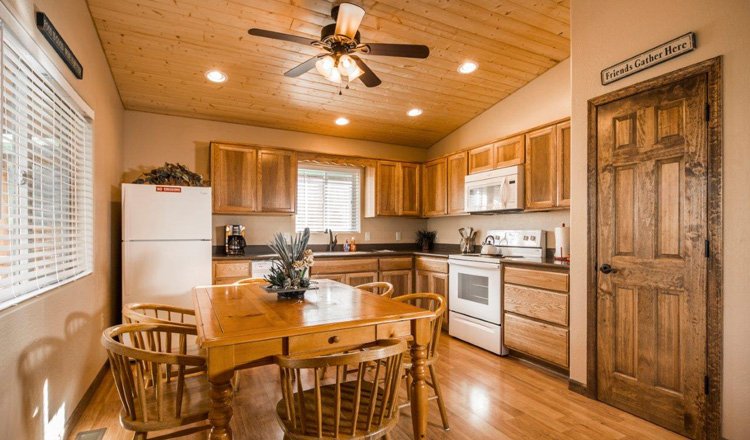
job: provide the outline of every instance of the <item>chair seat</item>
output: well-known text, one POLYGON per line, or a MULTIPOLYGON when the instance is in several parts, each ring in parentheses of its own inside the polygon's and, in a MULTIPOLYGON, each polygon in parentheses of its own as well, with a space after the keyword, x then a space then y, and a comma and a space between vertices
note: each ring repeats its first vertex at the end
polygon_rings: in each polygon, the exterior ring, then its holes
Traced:
MULTIPOLYGON (((333 410, 336 399, 336 388, 335 384, 321 386, 321 391, 323 414, 322 436, 318 436, 316 420, 315 389, 303 391, 303 399, 305 407, 304 430, 302 426, 302 419, 298 406, 298 393, 294 393, 294 402, 295 420, 291 422, 287 414, 286 403, 284 399, 279 401, 276 408, 277 418, 285 433, 290 439, 345 439, 349 440, 360 439, 376 439, 381 437, 398 423, 398 408, 395 408, 391 417, 385 414, 379 430, 368 432, 367 425, 370 408, 365 402, 370 402, 369 398, 371 391, 369 383, 362 383, 363 388, 356 429, 352 435, 353 419, 342 419, 339 428, 339 434, 335 435, 333 410)), ((340 411, 345 414, 349 414, 354 407, 352 397, 355 393, 357 381, 341 382, 341 406, 340 411)), ((373 420, 377 421, 380 416, 380 408, 376 407, 374 413, 373 420)), ((378 386, 378 395, 382 396, 384 390, 378 386)))
POLYGON ((157 408, 154 396, 156 388, 151 386, 146 390, 147 400, 145 411, 145 416, 140 400, 135 400, 136 416, 135 420, 129 417, 123 408, 119 417, 123 428, 134 431, 145 432, 173 428, 208 419, 209 402, 209 385, 206 374, 185 376, 185 382, 180 416, 176 416, 175 410, 177 389, 177 380, 173 377, 171 381, 163 384, 160 391, 163 395, 161 408, 157 408))

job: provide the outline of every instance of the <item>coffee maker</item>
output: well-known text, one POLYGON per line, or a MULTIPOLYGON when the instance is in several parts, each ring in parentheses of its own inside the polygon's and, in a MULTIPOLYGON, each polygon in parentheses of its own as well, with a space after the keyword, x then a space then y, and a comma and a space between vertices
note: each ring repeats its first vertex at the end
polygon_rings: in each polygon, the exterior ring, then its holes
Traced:
POLYGON ((244 255, 244 249, 246 245, 245 234, 245 226, 234 224, 234 225, 225 225, 225 251, 226 255, 244 255))

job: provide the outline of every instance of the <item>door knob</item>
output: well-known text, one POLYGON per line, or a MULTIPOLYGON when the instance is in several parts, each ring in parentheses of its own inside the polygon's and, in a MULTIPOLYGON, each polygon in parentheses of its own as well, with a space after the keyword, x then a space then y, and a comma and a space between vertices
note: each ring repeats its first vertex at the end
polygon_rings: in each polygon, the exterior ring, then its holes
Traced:
POLYGON ((601 265, 599 269, 602 273, 607 274, 614 273, 618 271, 610 265, 605 263, 606 264, 601 265))

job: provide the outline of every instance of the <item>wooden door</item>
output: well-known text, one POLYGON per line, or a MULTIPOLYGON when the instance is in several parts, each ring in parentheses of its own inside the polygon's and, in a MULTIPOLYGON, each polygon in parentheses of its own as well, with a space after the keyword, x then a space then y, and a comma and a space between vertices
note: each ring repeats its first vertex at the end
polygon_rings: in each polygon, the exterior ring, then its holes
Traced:
POLYGON ((707 125, 704 119, 707 90, 706 75, 697 75, 597 107, 597 268, 597 365, 598 397, 606 402, 684 435, 695 438, 703 437, 706 401, 704 386, 706 371, 706 257, 704 249, 707 237, 707 125))
POLYGON ((526 135, 525 189, 527 209, 545 209, 554 207, 557 199, 556 182, 556 136, 555 125, 537 130, 526 135))
POLYGON ((380 281, 388 282, 392 284, 394 287, 393 297, 406 294, 412 292, 412 270, 393 270, 391 271, 383 271, 380 275, 380 281))
POLYGON ((570 207, 570 154, 571 148, 570 144, 571 134, 571 125, 569 121, 556 125, 557 155, 556 167, 557 189, 557 200, 556 205, 562 207, 570 207))
POLYGON ((523 164, 525 160, 525 155, 524 136, 521 135, 499 141, 494 144, 494 152, 493 156, 494 162, 494 168, 501 168, 516 165, 523 164))
POLYGON ((211 181, 213 197, 213 212, 219 214, 247 214, 256 211, 256 200, 257 192, 255 186, 247 182, 256 182, 257 172, 257 149, 252 147, 211 143, 211 181))
POLYGON ((400 204, 399 215, 406 216, 420 216, 421 207, 420 198, 420 164, 410 163, 400 163, 400 197, 399 195, 400 204))
MULTIPOLYGON (((467 174, 467 162, 468 152, 461 152, 447 157, 447 206, 446 210, 448 215, 464 214, 465 205, 465 177, 467 174)), ((423 196, 427 193, 424 191, 423 196)))
POLYGON ((259 211, 271 213, 291 213, 295 212, 296 203, 297 169, 296 153, 290 151, 262 149, 258 153, 258 191, 259 211))
POLYGON ((494 144, 490 144, 472 149, 468 151, 468 170, 469 174, 492 170, 494 166, 494 144))
POLYGON ((376 170, 375 191, 376 215, 385 215, 394 216, 399 215, 399 195, 400 191, 399 166, 399 162, 382 161, 378 161, 376 170))
POLYGON ((345 275, 345 279, 344 283, 353 286, 375 282, 377 281, 378 276, 378 272, 360 272, 356 273, 349 273, 345 275))
POLYGON ((422 189, 421 193, 423 205, 423 216, 431 217, 445 215, 447 212, 447 158, 443 158, 434 161, 428 162, 423 165, 422 189))

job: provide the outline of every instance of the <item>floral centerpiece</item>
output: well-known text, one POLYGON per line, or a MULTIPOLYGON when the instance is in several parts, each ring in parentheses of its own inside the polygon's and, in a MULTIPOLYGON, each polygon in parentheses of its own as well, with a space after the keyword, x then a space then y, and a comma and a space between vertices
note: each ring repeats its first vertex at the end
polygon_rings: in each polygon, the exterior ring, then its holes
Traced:
POLYGON ((302 233, 297 233, 291 240, 289 244, 282 233, 276 233, 273 240, 268 246, 279 256, 278 260, 274 260, 270 273, 264 278, 270 285, 266 290, 277 293, 282 297, 301 297, 306 290, 310 289, 309 270, 314 263, 313 251, 307 248, 310 236, 310 228, 306 228, 302 233))

